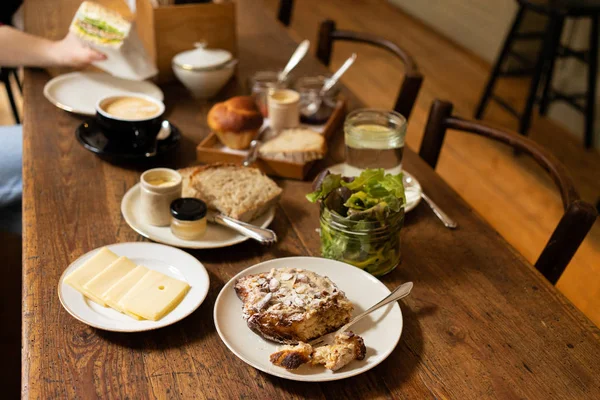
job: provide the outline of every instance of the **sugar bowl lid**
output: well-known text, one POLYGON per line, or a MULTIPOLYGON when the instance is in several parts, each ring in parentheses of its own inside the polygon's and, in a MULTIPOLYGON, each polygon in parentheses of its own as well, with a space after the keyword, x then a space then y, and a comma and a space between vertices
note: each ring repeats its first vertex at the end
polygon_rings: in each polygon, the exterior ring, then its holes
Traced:
POLYGON ((206 49, 206 43, 195 43, 196 49, 185 51, 178 54, 173 58, 172 63, 181 68, 187 70, 203 70, 218 69, 232 60, 233 56, 229 51, 221 49, 206 49))

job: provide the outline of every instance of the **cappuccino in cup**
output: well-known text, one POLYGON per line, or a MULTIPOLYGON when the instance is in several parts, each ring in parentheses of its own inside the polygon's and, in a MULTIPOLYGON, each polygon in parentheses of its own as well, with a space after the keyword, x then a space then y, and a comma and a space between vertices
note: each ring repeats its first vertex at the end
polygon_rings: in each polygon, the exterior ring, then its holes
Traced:
POLYGON ((162 108, 156 103, 141 97, 124 96, 110 98, 101 104, 103 111, 111 116, 121 119, 130 120, 143 120, 152 118, 158 115, 162 112, 162 108))
POLYGON ((140 152, 146 152, 154 147, 156 143, 156 137, 160 129, 165 109, 165 105, 160 101, 148 96, 140 94, 129 94, 125 93, 101 98, 96 105, 96 121, 100 126, 105 137, 112 141, 117 141, 130 147, 140 152))

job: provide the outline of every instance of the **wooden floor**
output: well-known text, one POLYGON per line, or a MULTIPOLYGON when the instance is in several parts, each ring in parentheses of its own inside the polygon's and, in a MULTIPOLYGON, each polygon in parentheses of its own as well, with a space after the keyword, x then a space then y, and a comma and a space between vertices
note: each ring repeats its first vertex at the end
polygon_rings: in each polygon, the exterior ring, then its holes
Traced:
MULTIPOLYGON (((511 151, 483 139, 460 133, 449 133, 437 170, 449 184, 503 236, 530 261, 534 262, 550 235, 562 212, 560 198, 551 181, 532 161, 522 157, 514 157, 511 151)), ((453 101, 456 112, 463 117, 471 117, 490 69, 488 64, 382 0, 331 0, 327 1, 305 0, 297 2, 290 32, 296 39, 309 38, 315 45, 319 22, 326 18, 334 18, 340 28, 367 31, 392 39, 414 56, 425 77, 425 81, 409 123, 407 141, 411 149, 418 149, 429 106, 435 97, 453 101)), ((341 43, 335 47, 332 69, 338 67, 351 51, 358 51, 359 59, 342 80, 368 105, 374 107, 391 108, 401 80, 401 67, 398 61, 384 52, 359 45, 341 43)), ((532 138, 552 151, 569 169, 583 198, 595 204, 600 194, 600 154, 595 151, 587 151, 562 128, 545 118, 535 118, 531 134, 532 138)), ((600 325, 600 221, 583 244, 558 284, 560 290, 598 325, 600 325)), ((502 85, 499 89, 503 96, 515 104, 523 103, 526 82, 514 80, 502 85)), ((512 128, 516 128, 516 121, 497 106, 491 105, 485 119, 490 122, 512 128)), ((0 91, 0 124, 13 124, 3 87, 0 91)), ((264 0, 274 15, 279 0, 264 0)))
MULTIPOLYGON (((509 149, 481 138, 451 131, 448 136, 437 169, 443 178, 508 241, 532 263, 536 260, 562 214, 562 207, 558 193, 549 177, 532 161, 524 157, 515 157, 509 149)), ((392 39, 415 58, 425 78, 417 103, 409 122, 407 140, 410 147, 417 151, 430 104, 435 97, 452 101, 459 116, 471 118, 490 70, 490 65, 383 0, 331 0, 327 1, 303 0, 296 3, 290 31, 297 39, 309 38, 312 42, 314 51, 319 22, 327 18, 335 19, 340 29, 367 31, 392 39)), ((391 108, 401 81, 401 67, 399 61, 381 50, 355 44, 341 43, 335 45, 332 69, 336 69, 353 50, 359 55, 356 63, 343 78, 343 82, 349 87, 369 106, 391 108)), ((582 197, 593 204, 600 198, 600 154, 596 151, 587 151, 560 126, 544 118, 536 118, 533 125, 531 137, 554 153, 568 168, 582 197)), ((595 323, 600 326, 600 223, 598 221, 557 285, 559 289, 595 323)), ((501 84, 499 91, 503 97, 518 105, 524 102, 528 81, 512 80, 501 84)), ((499 107, 492 104, 484 118, 488 122, 515 129, 516 121, 499 107)), ((264 0, 275 16, 278 0, 264 0)))

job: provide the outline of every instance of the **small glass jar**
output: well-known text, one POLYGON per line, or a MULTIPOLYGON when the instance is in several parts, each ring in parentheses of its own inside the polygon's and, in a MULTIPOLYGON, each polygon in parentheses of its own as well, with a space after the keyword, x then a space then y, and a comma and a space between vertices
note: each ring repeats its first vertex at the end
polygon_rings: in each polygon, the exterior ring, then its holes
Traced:
POLYGON ((290 75, 288 74, 287 78, 282 82, 278 82, 278 76, 280 71, 260 71, 255 73, 249 78, 248 83, 249 92, 250 92, 263 116, 268 117, 267 98, 269 90, 274 89, 287 89, 290 85, 290 75))
POLYGON ((166 168, 156 168, 145 171, 140 178, 141 189, 140 198, 140 209, 142 214, 150 225, 159 226, 168 226, 170 222, 170 213, 169 208, 172 201, 180 197, 182 192, 182 177, 177 171, 166 168))
POLYGON ((300 93, 300 117, 302 122, 310 124, 322 124, 326 122, 332 114, 337 102, 337 97, 339 93, 339 87, 336 85, 323 96, 320 95, 320 92, 329 77, 325 76, 317 76, 313 77, 302 77, 297 80, 294 87, 296 91, 300 93))
POLYGON ((344 124, 345 141, 346 163, 352 167, 361 169, 374 168, 384 168, 386 172, 396 174, 401 172, 406 130, 406 121, 405 117, 394 111, 371 109, 359 109, 348 114, 344 124))
POLYGON ((321 252, 323 257, 345 262, 368 272, 375 276, 381 276, 387 274, 399 265, 401 256, 400 241, 400 233, 404 220, 404 207, 398 212, 393 213, 383 220, 379 221, 370 221, 352 220, 329 210, 325 205, 321 204, 320 222, 321 252))
POLYGON ((202 201, 195 198, 180 198, 173 201, 170 207, 171 219, 171 223, 170 227, 172 232, 175 236, 184 240, 195 240, 200 238, 205 234, 207 226, 207 205, 202 201))

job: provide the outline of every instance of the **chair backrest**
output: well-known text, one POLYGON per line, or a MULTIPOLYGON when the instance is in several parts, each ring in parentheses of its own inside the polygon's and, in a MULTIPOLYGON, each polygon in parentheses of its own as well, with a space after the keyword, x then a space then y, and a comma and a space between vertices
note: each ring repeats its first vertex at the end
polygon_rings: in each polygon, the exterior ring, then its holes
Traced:
POLYGON ((453 104, 444 101, 436 100, 432 104, 419 153, 420 157, 426 161, 432 168, 436 166, 447 129, 451 129, 480 135, 506 144, 529 155, 544 169, 550 174, 560 192, 565 212, 534 266, 554 285, 558 280, 594 223, 598 214, 593 206, 581 200, 570 176, 560 161, 538 144, 514 132, 498 129, 479 122, 464 120, 452 115, 453 104))
POLYGON ((293 12, 294 0, 280 0, 279 4, 278 15, 278 20, 286 26, 290 26, 292 14, 293 12))
POLYGON ((397 97, 394 109, 408 119, 415 103, 423 78, 419 71, 413 58, 395 43, 389 40, 367 33, 337 30, 335 22, 331 20, 325 20, 320 26, 317 49, 317 58, 326 65, 329 66, 333 47, 333 42, 338 40, 365 43, 382 48, 392 53, 396 56, 403 62, 405 70, 404 79, 397 97))

